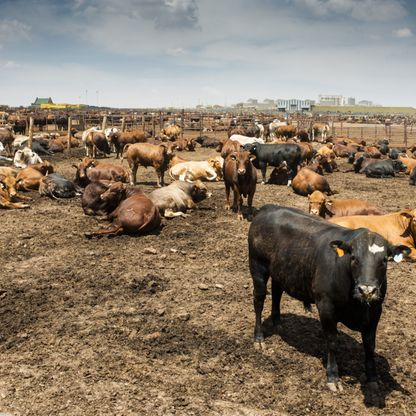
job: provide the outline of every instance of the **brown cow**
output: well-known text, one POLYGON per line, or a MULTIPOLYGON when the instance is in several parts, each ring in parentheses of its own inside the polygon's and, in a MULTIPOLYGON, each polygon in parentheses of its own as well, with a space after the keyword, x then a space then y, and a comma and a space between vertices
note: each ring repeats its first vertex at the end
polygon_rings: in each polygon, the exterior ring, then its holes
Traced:
POLYGON ((195 151, 195 148, 196 144, 194 139, 192 138, 179 138, 174 142, 176 145, 177 150, 182 151, 186 150, 189 151, 195 151))
POLYGON ((54 168, 48 161, 44 161, 44 162, 32 165, 24 169, 19 172, 16 178, 16 189, 19 190, 29 191, 30 190, 38 190, 41 180, 46 174, 50 174, 54 172, 54 168))
POLYGON ((151 200, 139 189, 126 189, 123 184, 117 182, 117 185, 113 184, 99 197, 104 201, 110 201, 115 198, 120 198, 120 194, 122 194, 121 202, 113 212, 109 214, 108 219, 112 221, 109 225, 103 227, 96 231, 84 233, 87 238, 106 236, 115 236, 123 234, 128 234, 143 235, 159 227, 161 222, 161 218, 158 210, 151 200))
POLYGON ((410 174, 412 170, 416 167, 416 160, 412 158, 404 157, 400 156, 398 159, 405 165, 406 165, 406 169, 405 173, 408 174, 410 174))
POLYGON ((151 134, 141 129, 137 129, 129 132, 123 132, 119 131, 113 134, 109 137, 110 141, 114 146, 116 151, 116 159, 123 153, 124 148, 127 144, 142 143, 146 142, 151 136, 151 134))
POLYGON ((313 146, 308 142, 301 142, 296 144, 301 148, 301 159, 302 161, 306 161, 308 163, 311 161, 315 152, 313 146))
POLYGON ((14 176, 0 174, 0 208, 7 209, 22 209, 29 208, 29 205, 14 201, 19 200, 31 200, 31 198, 18 194, 16 190, 16 180, 14 176))
POLYGON ((0 173, 1 175, 10 176, 16 177, 19 171, 16 169, 11 167, 1 166, 0 167, 0 173))
POLYGON ((243 217, 241 210, 243 202, 243 196, 247 198, 247 203, 249 211, 249 219, 252 215, 252 202, 256 190, 257 176, 257 172, 252 162, 256 157, 255 155, 251 155, 248 151, 242 149, 228 155, 224 163, 223 172, 226 194, 226 200, 225 209, 230 210, 230 189, 233 188, 233 204, 232 209, 237 211, 238 219, 242 221, 243 217))
POLYGON ((382 215, 385 213, 376 206, 364 200, 354 199, 329 199, 321 191, 314 191, 312 194, 308 195, 309 205, 309 212, 310 214, 319 216, 323 218, 339 217, 355 215, 382 215))
POLYGON ((97 158, 97 150, 105 154, 110 154, 111 150, 109 144, 105 135, 103 132, 94 131, 90 131, 86 137, 84 144, 86 149, 86 156, 92 156, 92 158, 97 158))
POLYGON ((123 155, 123 158, 125 154, 131 170, 130 181, 132 185, 136 184, 136 179, 138 167, 140 165, 146 167, 151 166, 155 168, 157 175, 157 186, 159 187, 164 185, 164 174, 168 167, 170 160, 174 155, 174 148, 177 146, 173 143, 163 143, 159 145, 155 145, 147 143, 138 143, 130 145, 126 145, 123 155))
POLYGON ((230 154, 236 152, 240 150, 241 144, 237 141, 226 139, 222 144, 220 149, 221 155, 224 159, 230 154))
POLYGON ((14 135, 13 137, 12 129, 8 127, 1 127, 0 130, 0 141, 7 150, 9 156, 13 156, 13 149, 12 145, 14 140, 14 135))
POLYGON ((309 195, 316 190, 327 193, 328 195, 332 195, 334 192, 330 188, 329 184, 326 179, 326 178, 311 170, 306 167, 300 169, 296 176, 293 178, 292 185, 294 192, 300 195, 305 196, 309 195))
POLYGON ((81 187, 86 187, 91 182, 101 180, 105 180, 127 182, 129 177, 127 170, 121 166, 116 165, 106 162, 99 161, 86 157, 81 159, 81 163, 78 165, 71 165, 77 169, 74 181, 75 184, 81 187))
POLYGON ((166 137, 167 139, 172 141, 176 140, 179 136, 181 132, 181 128, 179 126, 175 125, 171 125, 162 129, 160 133, 161 133, 161 135, 166 137))
POLYGON ((101 180, 92 182, 86 186, 81 199, 81 205, 85 214, 88 215, 95 215, 106 216, 115 210, 119 204, 125 197, 126 186, 121 182, 116 182, 105 180, 101 180), (102 199, 101 195, 111 188, 114 195, 113 198, 102 199))
POLYGON ((279 138, 285 138, 287 139, 292 138, 296 136, 296 127, 292 125, 287 125, 285 126, 279 126, 275 131, 276 137, 279 138))
POLYGON ((371 157, 376 159, 380 159, 382 156, 382 154, 378 148, 374 146, 365 146, 364 148, 364 152, 368 154, 371 157))
POLYGON ((416 251, 415 247, 416 239, 416 209, 411 210, 405 210, 380 216, 350 216, 330 219, 329 221, 347 228, 356 229, 363 227, 379 234, 391 243, 395 245, 407 245, 411 250, 411 254, 408 256, 414 261, 416 261, 416 251))

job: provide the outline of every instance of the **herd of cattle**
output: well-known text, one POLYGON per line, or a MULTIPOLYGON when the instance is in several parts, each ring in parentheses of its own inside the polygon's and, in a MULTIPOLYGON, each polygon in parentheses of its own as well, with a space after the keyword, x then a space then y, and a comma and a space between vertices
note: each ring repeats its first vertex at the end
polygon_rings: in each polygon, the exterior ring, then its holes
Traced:
POLYGON ((35 136, 32 149, 28 149, 26 136, 16 136, 9 129, 0 129, 0 143, 7 156, 1 156, 0 177, 0 208, 28 208, 30 199, 22 192, 34 189, 53 198, 67 198, 81 196, 81 206, 86 215, 103 216, 109 224, 86 234, 86 238, 148 233, 160 227, 162 217, 188 216, 187 211, 196 207, 197 203, 211 196, 204 181, 224 181, 226 199, 225 208, 236 211, 239 219, 243 219, 243 197, 247 198, 247 218, 253 218, 248 236, 250 269, 253 279, 256 320, 254 335, 257 347, 264 347, 264 336, 261 318, 268 279, 272 276, 272 325, 280 326, 280 301, 283 291, 303 302, 307 309, 314 302, 318 309, 328 348, 327 378, 330 389, 335 391, 341 389, 335 357, 337 322, 342 322, 350 328, 361 332, 365 351, 365 367, 368 380, 374 387, 377 379, 374 357, 375 335, 387 286, 386 271, 389 257, 399 262, 406 257, 416 261, 416 210, 404 209, 394 213, 388 213, 366 200, 332 198, 337 192, 329 185, 328 174, 338 170, 341 157, 350 163, 349 171, 380 179, 400 175, 410 175, 410 184, 416 185, 416 149, 392 148, 387 139, 368 144, 361 140, 328 136, 329 129, 324 125, 315 127, 313 136, 290 125, 278 125, 266 128, 257 123, 252 131, 236 126, 231 127, 226 141, 204 136, 193 139, 183 138, 177 126, 167 127, 156 139, 143 130, 123 132, 113 128, 103 130, 92 128, 80 133, 72 131, 70 136, 35 136), (309 214, 293 208, 266 204, 254 217, 253 202, 258 181, 258 169, 263 183, 291 186, 294 192, 309 199, 309 214), (57 173, 50 162, 40 158, 65 148, 70 140, 70 146, 85 146, 85 157, 75 167, 75 176, 72 181, 57 173), (155 168, 158 188, 147 194, 135 186, 139 166, 155 168), (205 160, 187 160, 175 154, 176 150, 194 151, 197 146, 217 148, 219 155, 205 160), (112 153, 126 161, 129 168, 109 162, 104 156, 112 153), (166 171, 173 180, 169 186, 163 186, 166 171), (274 168, 267 181, 268 166, 274 168), (231 189, 234 201, 230 204, 231 189))

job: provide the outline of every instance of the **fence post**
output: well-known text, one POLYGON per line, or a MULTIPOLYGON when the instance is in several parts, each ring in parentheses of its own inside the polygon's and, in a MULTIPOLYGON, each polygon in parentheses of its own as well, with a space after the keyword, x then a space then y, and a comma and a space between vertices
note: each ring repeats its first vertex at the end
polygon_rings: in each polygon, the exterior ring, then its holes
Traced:
POLYGON ((145 124, 146 126, 145 121, 145 116, 143 113, 142 118, 142 123, 143 133, 145 130, 145 124))
POLYGON ((407 118, 405 118, 404 121, 404 143, 407 149, 407 143, 408 139, 407 134, 407 118))
POLYGON ((29 133, 28 131, 29 139, 28 144, 30 149, 32 149, 33 137, 33 131, 34 121, 33 117, 30 117, 29 122, 29 133))
POLYGON ((340 128, 341 126, 341 137, 343 134, 343 122, 342 119, 340 124, 341 124, 340 128))
POLYGON ((374 137, 376 140, 377 136, 377 124, 375 124, 375 135, 374 137))
POLYGON ((331 128, 332 136, 336 135, 335 134, 334 119, 334 117, 332 117, 332 123, 331 128))
POLYGON ((107 116, 106 114, 103 118, 102 125, 102 130, 104 131, 106 129, 107 121, 107 116))
POLYGON ((68 119, 68 139, 67 146, 68 154, 70 154, 71 150, 71 129, 72 123, 71 116, 69 116, 68 119))
POLYGON ((200 132, 199 136, 202 136, 203 128, 203 117, 201 113, 200 116, 200 132))
POLYGON ((125 116, 123 116, 121 122, 121 131, 124 132, 125 130, 125 116))
POLYGON ((154 140, 155 136, 155 125, 156 127, 155 121, 155 117, 153 113, 152 116, 152 137, 154 140))
POLYGON ((184 113, 185 115, 184 109, 182 109, 181 114, 181 139, 183 139, 184 131, 184 113))

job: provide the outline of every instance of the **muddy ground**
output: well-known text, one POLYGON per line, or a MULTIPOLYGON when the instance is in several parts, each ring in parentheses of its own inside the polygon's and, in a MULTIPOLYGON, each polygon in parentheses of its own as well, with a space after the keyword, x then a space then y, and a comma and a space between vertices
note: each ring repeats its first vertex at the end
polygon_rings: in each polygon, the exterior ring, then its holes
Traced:
MULTIPOLYGON (((387 297, 377 336, 377 364, 381 379, 379 400, 370 397, 365 384, 363 354, 360 336, 341 325, 338 362, 345 392, 336 394, 327 390, 325 379, 325 349, 315 306, 312 313, 305 312, 301 303, 283 295, 283 332, 266 339, 268 349, 264 354, 254 350, 252 342, 253 324, 252 287, 247 258, 247 221, 238 221, 235 213, 224 211, 224 185, 220 182, 208 185, 214 195, 188 217, 165 221, 159 233, 142 237, 123 236, 110 239, 87 240, 83 233, 98 227, 97 220, 83 215, 79 199, 55 201, 32 194, 35 199, 30 210, 0 211, 0 258, 0 411, 18 415, 279 415, 416 414, 415 303, 415 266, 409 263, 389 264, 387 297)), ((369 179, 350 173, 335 173, 328 176, 331 186, 340 192, 339 197, 364 197, 390 212, 415 205, 415 190, 404 176, 389 180, 369 179)), ((287 186, 259 185, 254 200, 256 209, 268 202, 307 209, 307 199, 296 195, 287 186)), ((54 156, 52 160, 61 174, 72 177, 79 152, 72 157, 54 156)), ((154 190, 155 172, 139 168, 140 186, 146 191, 154 190)), ((195 154, 185 153, 184 157, 201 159, 216 153, 212 150, 197 149, 195 154)), ((268 301, 265 316, 271 310, 268 301)))

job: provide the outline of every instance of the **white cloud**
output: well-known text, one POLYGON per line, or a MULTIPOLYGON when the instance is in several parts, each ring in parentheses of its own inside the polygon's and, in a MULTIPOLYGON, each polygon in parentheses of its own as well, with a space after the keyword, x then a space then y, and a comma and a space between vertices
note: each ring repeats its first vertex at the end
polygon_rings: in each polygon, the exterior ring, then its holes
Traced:
POLYGON ((296 4, 300 7, 310 11, 313 15, 321 17, 335 15, 349 16, 357 20, 364 21, 387 21, 405 16, 406 12, 400 1, 396 0, 295 0, 296 4))
POLYGON ((399 38, 408 38, 413 36, 413 33, 409 28, 405 27, 393 31, 393 36, 399 38))
POLYGON ((16 69, 21 67, 21 65, 14 61, 10 60, 3 63, 0 63, 0 68, 3 69, 16 69))
POLYGON ((184 48, 178 47, 176 48, 170 48, 166 50, 166 53, 169 55, 178 57, 187 55, 188 53, 184 48))
POLYGON ((29 40, 30 36, 31 26, 28 25, 17 20, 2 19, 0 22, 0 41, 4 42, 4 43, 13 41, 18 40, 29 40))

